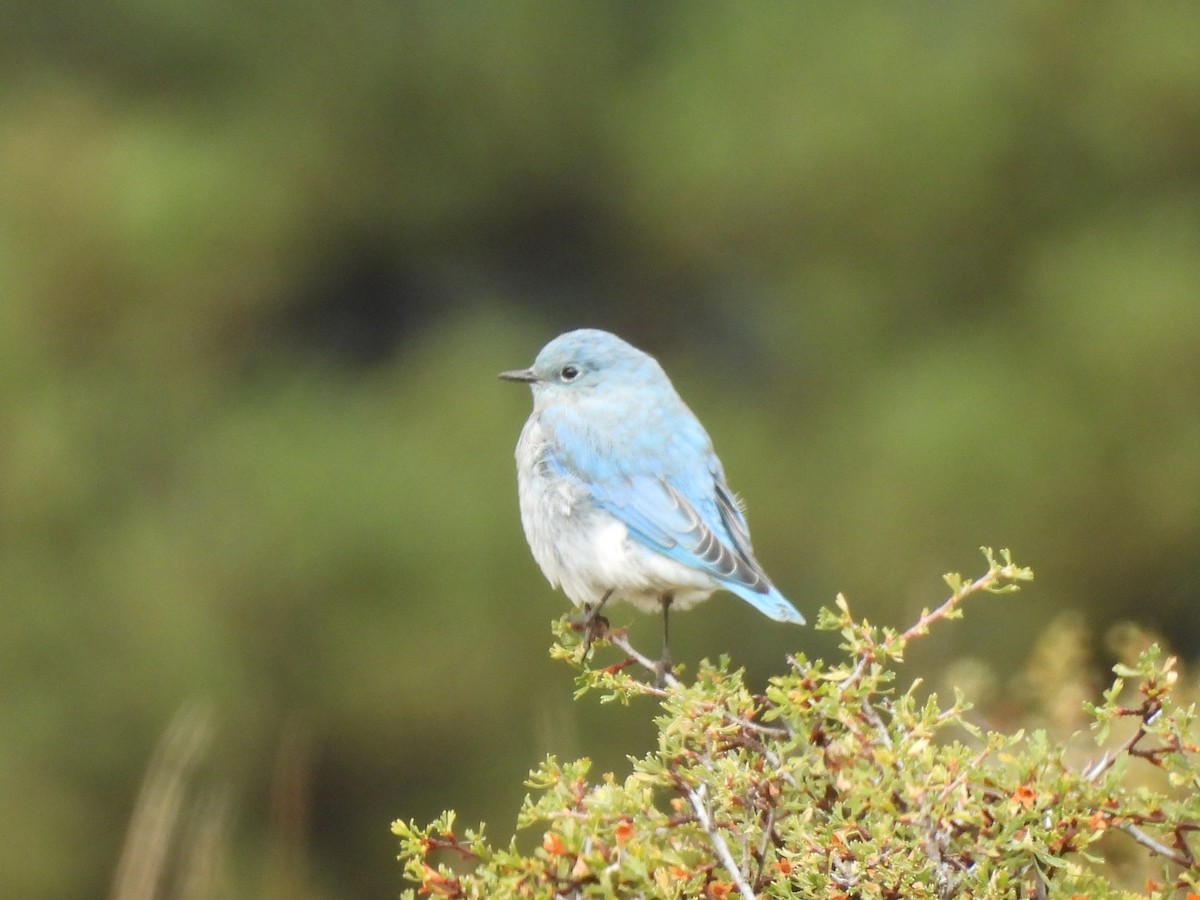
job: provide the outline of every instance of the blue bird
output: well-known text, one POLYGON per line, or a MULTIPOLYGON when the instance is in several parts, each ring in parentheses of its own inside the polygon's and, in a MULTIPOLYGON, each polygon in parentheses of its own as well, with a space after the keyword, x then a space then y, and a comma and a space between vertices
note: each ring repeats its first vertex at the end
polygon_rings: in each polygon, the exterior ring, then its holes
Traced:
POLYGON ((708 434, 654 358, 604 330, 582 329, 560 335, 543 348, 530 368, 500 373, 501 378, 531 385, 534 408, 522 431, 515 451, 522 525, 533 556, 552 586, 559 586, 588 617, 589 634, 607 600, 624 600, 644 611, 663 611, 665 660, 669 608, 688 609, 719 589, 729 590, 775 621, 804 624, 804 616, 777 590, 754 557, 743 509, 728 485, 708 434))

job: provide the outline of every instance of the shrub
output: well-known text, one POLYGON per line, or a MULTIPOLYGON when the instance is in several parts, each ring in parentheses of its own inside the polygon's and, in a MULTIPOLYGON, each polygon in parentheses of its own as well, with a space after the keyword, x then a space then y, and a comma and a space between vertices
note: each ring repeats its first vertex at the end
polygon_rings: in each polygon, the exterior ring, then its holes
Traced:
POLYGON ((727 658, 702 663, 690 684, 671 671, 659 679, 640 680, 630 672, 655 666, 615 629, 606 638, 628 658, 605 668, 588 668, 579 636, 561 621, 553 654, 577 668, 578 695, 598 692, 604 702, 650 695, 659 702, 657 749, 633 761, 630 774, 591 776, 588 759, 565 763, 551 757, 532 773, 517 828, 542 837, 531 852, 493 844, 482 829, 457 831, 453 811, 427 826, 395 822, 406 876, 419 884, 417 893, 443 897, 782 897, 885 898, 1138 896, 1116 889, 1105 858, 1115 836, 1140 849, 1150 866, 1138 873, 1147 896, 1200 898, 1200 871, 1191 843, 1200 822, 1200 771, 1194 708, 1179 705, 1177 663, 1152 644, 1115 670, 1117 678, 1098 703, 1086 705, 1099 758, 1078 762, 1077 740, 1058 740, 1043 730, 1004 732, 980 729, 967 718, 970 706, 958 692, 948 704, 912 685, 896 688, 896 672, 907 646, 937 622, 961 616, 961 602, 975 593, 1016 591, 1033 573, 985 549, 989 570, 974 581, 948 574, 951 597, 902 633, 854 619, 844 598, 819 615, 818 628, 840 631, 845 659, 835 664, 790 656, 787 671, 772 678, 764 694, 752 694, 727 658), (1159 774, 1147 780, 1137 767, 1159 774))

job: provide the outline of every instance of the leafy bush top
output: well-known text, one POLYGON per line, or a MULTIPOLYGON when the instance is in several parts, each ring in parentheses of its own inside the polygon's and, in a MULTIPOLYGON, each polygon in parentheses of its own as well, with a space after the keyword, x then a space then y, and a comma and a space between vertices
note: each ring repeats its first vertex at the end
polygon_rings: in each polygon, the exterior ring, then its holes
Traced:
POLYGON ((533 852, 492 845, 482 829, 456 832, 452 811, 426 827, 396 821, 406 875, 419 884, 418 893, 444 897, 826 897, 841 898, 1090 897, 1140 896, 1114 888, 1104 849, 1118 833, 1142 849, 1151 864, 1139 872, 1147 896, 1200 898, 1200 871, 1191 842, 1200 822, 1200 771, 1195 710, 1176 703, 1177 663, 1151 644, 1130 664, 1116 666, 1117 678, 1099 703, 1087 705, 1096 743, 1109 747, 1096 759, 1079 764, 1069 741, 1056 741, 1045 731, 987 732, 970 723, 961 694, 945 706, 936 695, 921 697, 918 682, 898 691, 895 671, 909 642, 924 635, 933 623, 961 615, 960 603, 975 593, 1016 591, 1033 573, 984 548, 989 571, 972 581, 948 574, 951 597, 903 633, 853 619, 844 597, 820 615, 817 628, 840 631, 845 659, 836 665, 794 656, 761 696, 750 692, 727 659, 701 664, 693 682, 683 683, 674 671, 653 682, 633 677, 631 667, 655 668, 618 630, 606 637, 628 657, 612 667, 588 668, 579 637, 562 621, 553 654, 577 668, 578 695, 599 691, 604 702, 650 695, 660 703, 657 749, 633 761, 630 775, 591 777, 588 759, 565 763, 551 757, 532 773, 517 828, 543 835, 533 852), (1132 769, 1147 765, 1165 776, 1148 782, 1132 769))

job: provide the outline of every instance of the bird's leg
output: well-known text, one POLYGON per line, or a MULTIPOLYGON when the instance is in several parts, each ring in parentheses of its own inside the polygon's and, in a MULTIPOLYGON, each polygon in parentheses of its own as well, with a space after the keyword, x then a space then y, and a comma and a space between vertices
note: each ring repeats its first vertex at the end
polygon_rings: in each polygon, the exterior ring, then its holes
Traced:
POLYGON ((662 655, 656 666, 658 680, 661 682, 665 680, 665 675, 671 668, 671 660, 669 648, 669 610, 673 600, 673 595, 668 592, 660 597, 663 619, 663 626, 662 630, 663 640, 662 655))
POLYGON ((585 604, 580 617, 573 622, 573 626, 584 632, 584 641, 583 650, 585 660, 589 654, 592 644, 596 639, 605 636, 609 626, 608 620, 600 614, 602 609, 615 590, 610 588, 596 605, 585 604))

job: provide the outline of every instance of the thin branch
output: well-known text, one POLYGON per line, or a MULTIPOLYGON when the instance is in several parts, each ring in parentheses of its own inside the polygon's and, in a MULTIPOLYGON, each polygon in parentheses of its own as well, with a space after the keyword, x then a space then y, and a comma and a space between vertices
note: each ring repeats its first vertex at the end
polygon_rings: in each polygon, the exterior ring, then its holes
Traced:
POLYGON ((1190 854, 1185 854, 1158 841, 1131 823, 1118 826, 1136 841, 1153 852, 1170 860, 1183 867, 1188 868, 1194 864, 1194 860, 1190 858, 1190 854))
MULTIPOLYGON (((677 689, 681 687, 681 683, 669 669, 663 669, 653 660, 633 647, 624 631, 610 630, 605 636, 606 640, 626 654, 641 666, 661 679, 662 683, 671 688, 677 689)), ((662 697, 667 696, 667 692, 661 688, 646 684, 645 687, 646 693, 662 697)))
MULTIPOLYGON (((730 721, 746 729, 763 735, 767 737, 782 740, 790 739, 793 735, 790 729, 762 724, 730 713, 728 717, 730 721)), ((764 752, 770 753, 763 748, 764 752)))
POLYGON ((775 820, 775 810, 774 806, 768 806, 766 813, 766 819, 762 831, 762 839, 758 851, 758 866, 754 880, 755 884, 761 884, 766 861, 766 854, 773 835, 775 820))
POLYGON ((873 651, 872 653, 860 655, 856 665, 852 671, 843 681, 839 683, 839 689, 843 691, 858 681, 865 671, 867 665, 874 657, 873 651))
POLYGON ((1088 769, 1082 774, 1085 781, 1090 782, 1095 781, 1102 774, 1115 764, 1115 756, 1105 751, 1092 767, 1088 769))
POLYGON ((1121 754, 1128 753, 1132 754, 1136 746, 1148 734, 1146 726, 1158 713, 1160 708, 1157 703, 1147 700, 1138 714, 1142 715, 1142 721, 1135 732, 1113 753, 1106 752, 1096 764, 1083 775, 1087 781, 1096 781, 1100 776, 1114 765, 1121 754))
POLYGON ((702 795, 705 790, 703 784, 698 790, 680 780, 679 785, 689 802, 698 822, 709 838, 722 864, 726 868, 744 900, 755 900, 756 896, 735 862, 727 844, 712 820, 705 806, 702 795))
POLYGON ((973 581, 959 587, 941 606, 934 610, 926 612, 919 620, 899 636, 900 640, 906 642, 924 633, 932 623, 946 616, 957 604, 970 595, 989 588, 994 583, 1004 574, 1004 570, 1000 568, 993 568, 973 581))
POLYGON ((986 759, 990 755, 991 750, 985 747, 974 759, 965 771, 945 786, 938 796, 938 802, 944 801, 952 791, 957 790, 968 778, 972 773, 980 769, 986 759))

